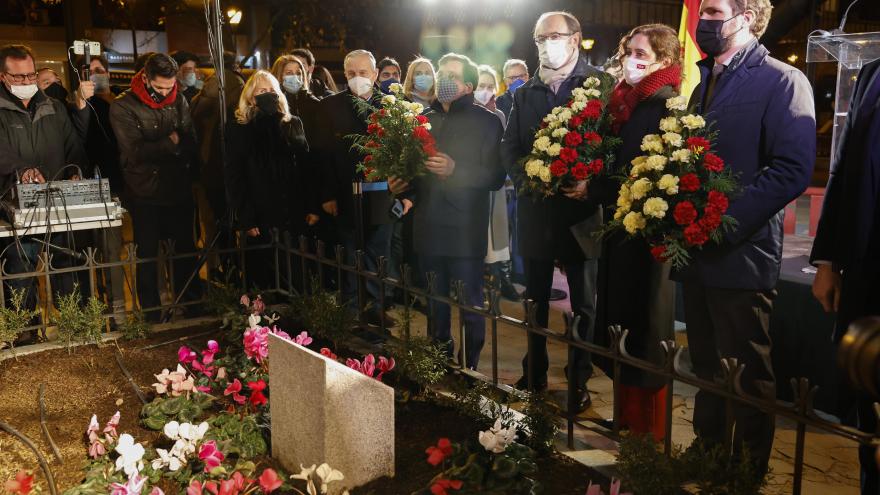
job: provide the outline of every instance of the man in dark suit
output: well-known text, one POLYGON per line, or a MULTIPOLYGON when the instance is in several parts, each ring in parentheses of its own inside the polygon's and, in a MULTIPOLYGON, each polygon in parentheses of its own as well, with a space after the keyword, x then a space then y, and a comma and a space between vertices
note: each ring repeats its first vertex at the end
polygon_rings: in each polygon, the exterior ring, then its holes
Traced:
MULTIPOLYGON (((546 199, 519 197, 517 217, 520 253, 524 260, 526 281, 526 296, 537 304, 536 322, 543 327, 548 325, 550 292, 552 286, 555 262, 562 264, 568 283, 572 311, 580 317, 579 336, 592 342, 596 310, 596 280, 598 268, 597 259, 586 259, 583 251, 571 231, 571 227, 599 214, 598 203, 588 199, 585 180, 566 192, 546 199)), ((539 17, 534 32, 541 66, 534 76, 514 93, 514 102, 502 143, 502 159, 510 175, 515 181, 524 176, 519 161, 531 151, 535 133, 544 117, 555 107, 567 104, 573 88, 580 87, 588 77, 600 74, 579 51, 581 36, 580 24, 573 15, 563 12, 548 12, 539 17)), ((529 355, 523 358, 523 377, 515 384, 519 388, 527 388, 530 374, 532 389, 546 390, 549 364, 545 336, 529 335, 534 369, 529 369, 529 355)), ((592 373, 592 365, 589 353, 576 349, 573 369, 567 369, 568 379, 575 382, 578 393, 575 403, 578 410, 584 410, 591 404, 586 384, 592 373)))
MULTIPOLYGON (((391 220, 388 213, 391 206, 390 196, 385 182, 367 184, 363 196, 363 208, 361 218, 357 216, 355 198, 352 192, 352 183, 364 181, 363 174, 356 169, 363 156, 351 148, 352 142, 348 135, 366 134, 369 112, 359 108, 355 103, 355 97, 371 103, 373 107, 378 107, 382 94, 375 85, 378 73, 374 56, 366 50, 356 50, 345 56, 344 66, 349 88, 325 98, 319 104, 319 130, 316 146, 322 167, 322 179, 319 193, 323 211, 329 220, 335 222, 335 240, 345 248, 348 264, 354 264, 356 250, 363 249, 365 253, 365 269, 376 271, 379 257, 389 257, 391 236, 391 220)), ((368 294, 377 304, 365 315, 369 324, 380 325, 383 318, 385 327, 395 326, 396 322, 378 305, 380 288, 377 282, 370 280, 365 283, 368 294)), ((342 290, 344 302, 350 305, 355 300, 357 286, 354 274, 345 278, 342 290)))
MULTIPOLYGON (((826 311, 837 313, 835 340, 839 341, 853 321, 866 316, 880 315, 880 290, 877 286, 880 279, 880 59, 863 67, 858 76, 849 112, 833 159, 822 212, 810 260, 819 269, 813 284, 813 292, 826 311)), ((865 446, 858 449, 862 471, 862 494, 878 495, 880 486, 873 448, 865 446)), ((862 431, 876 432, 877 425, 870 397, 853 397, 857 425, 862 431)), ((841 417, 851 416, 852 410, 843 410, 841 417)))
MULTIPOLYGON (((690 265, 674 276, 683 283, 685 314, 690 355, 695 373, 703 379, 715 379, 721 372, 720 358, 735 358, 745 366, 741 381, 746 392, 775 401, 775 378, 771 367, 769 322, 782 261, 782 209, 807 189, 814 165, 816 144, 813 94, 806 78, 802 72, 769 56, 767 49, 758 42, 769 21, 772 6, 768 0, 702 0, 697 37, 699 45, 708 56, 698 64, 702 81, 691 96, 691 105, 719 134, 714 150, 737 175, 742 190, 731 201, 728 213, 738 222, 735 229, 725 232, 722 244, 696 252, 690 265)), ((754 408, 738 405, 734 406, 734 444, 739 449, 745 443, 760 473, 766 472, 775 430, 774 418, 754 408)), ((709 446, 725 442, 725 400, 701 391, 695 396, 694 431, 709 446)))
MULTIPOLYGON (((450 283, 459 280, 464 282, 464 303, 473 306, 483 306, 483 268, 488 239, 487 235, 490 209, 489 192, 498 189, 504 184, 505 171, 500 162, 499 149, 503 128, 497 116, 475 103, 473 92, 479 81, 477 66, 468 57, 450 53, 439 59, 437 78, 438 98, 426 114, 432 127, 431 132, 436 139, 437 155, 428 159, 426 166, 429 174, 416 180, 414 186, 414 247, 420 258, 423 270, 436 274, 436 289, 440 295, 448 294, 450 283)), ((465 321, 466 341, 464 345, 466 366, 472 369, 477 368, 485 334, 485 320, 478 315, 466 313, 462 316, 465 321)), ((450 309, 447 304, 432 301, 434 318, 431 333, 434 340, 452 349, 450 309)))

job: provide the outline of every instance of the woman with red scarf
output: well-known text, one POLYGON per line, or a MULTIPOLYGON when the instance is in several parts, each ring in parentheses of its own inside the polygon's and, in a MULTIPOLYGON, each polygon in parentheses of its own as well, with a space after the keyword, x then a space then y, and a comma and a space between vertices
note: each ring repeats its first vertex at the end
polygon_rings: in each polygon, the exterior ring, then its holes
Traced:
MULTIPOLYGON (((645 242, 641 239, 625 240, 623 234, 607 238, 599 265, 598 288, 597 329, 607 329, 609 325, 618 325, 629 331, 625 347, 632 356, 659 364, 663 362, 661 340, 674 340, 674 285, 669 279, 669 265, 654 261, 645 242)), ((681 81, 680 46, 675 29, 661 24, 638 26, 621 39, 617 60, 622 79, 615 88, 609 105, 614 118, 614 130, 622 140, 615 165, 614 173, 627 174, 633 159, 643 154, 640 147, 645 134, 659 134, 659 122, 666 114, 666 100, 677 95, 681 81)), ((664 438, 666 390, 664 381, 661 377, 625 365, 622 369, 620 398, 622 405, 621 425, 637 435, 652 435, 657 442, 664 438)), ((608 181, 598 188, 609 216, 613 214, 619 184, 608 181)), ((608 333, 598 330, 595 337, 599 344, 608 345, 608 333)), ((609 363, 604 367, 609 374, 614 371, 609 363)))

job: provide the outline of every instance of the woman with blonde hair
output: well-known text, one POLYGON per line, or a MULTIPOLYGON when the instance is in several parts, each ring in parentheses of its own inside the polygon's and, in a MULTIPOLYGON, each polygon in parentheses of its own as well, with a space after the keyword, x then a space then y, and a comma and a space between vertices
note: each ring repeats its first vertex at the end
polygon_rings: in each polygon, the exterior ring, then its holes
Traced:
MULTIPOLYGON (((245 84, 227 133, 228 153, 225 174, 228 198, 235 214, 238 229, 249 238, 248 242, 260 245, 270 242, 272 229, 286 230, 296 235, 304 230, 308 208, 305 202, 305 191, 310 187, 304 179, 306 175, 297 161, 298 156, 308 151, 308 147, 300 118, 290 114, 288 103, 277 80, 269 71, 259 70, 252 75, 245 84)), ((274 285, 276 267, 273 266, 273 258, 264 256, 248 256, 249 282, 264 289, 274 285)))
POLYGON ((409 63, 403 85, 405 97, 413 102, 421 104, 425 109, 429 108, 436 98, 435 93, 435 87, 436 75, 434 67, 432 63, 429 59, 422 57, 418 57, 409 63))

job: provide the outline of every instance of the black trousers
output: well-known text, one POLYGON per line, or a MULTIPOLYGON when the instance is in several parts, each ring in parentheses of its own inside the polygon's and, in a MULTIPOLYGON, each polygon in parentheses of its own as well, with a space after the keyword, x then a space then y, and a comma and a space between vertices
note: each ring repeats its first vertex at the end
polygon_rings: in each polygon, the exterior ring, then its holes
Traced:
MULTIPOLYGON (((694 372, 698 377, 709 380, 721 375, 721 358, 735 358, 745 366, 742 376, 742 385, 747 394, 775 401, 775 380, 771 363, 771 342, 769 334, 769 321, 776 292, 711 288, 698 283, 685 282, 683 286, 684 304, 689 350, 694 372)), ((738 449, 745 446, 760 472, 766 472, 772 446, 775 428, 775 418, 752 407, 734 403, 734 435, 731 442, 738 449)), ((701 390, 696 396, 693 422, 696 435, 710 446, 724 442, 726 423, 724 398, 701 390)))
MULTIPOLYGON (((153 258, 157 256, 161 239, 174 241, 175 254, 190 254, 195 252, 193 227, 194 217, 194 206, 190 201, 174 205, 154 205, 134 203, 128 205, 132 217, 134 236, 134 241, 137 246, 137 254, 139 258, 153 258)), ((158 307, 161 302, 158 281, 158 267, 156 262, 140 263, 137 269, 137 288, 140 307, 144 309, 158 307)), ((174 261, 169 265, 173 267, 174 298, 179 293, 195 268, 195 256, 174 261)), ((182 300, 184 302, 196 300, 200 297, 200 281, 197 276, 189 286, 182 300)))
MULTIPOLYGON (((589 342, 593 342, 596 314, 596 290, 598 266, 596 259, 565 264, 564 268, 567 279, 572 312, 580 316, 578 331, 579 336, 589 342)), ((555 266, 552 260, 525 259, 524 263, 526 279, 526 298, 534 300, 536 304, 536 322, 541 326, 546 328, 549 320, 549 300, 555 266)), ((546 337, 538 335, 529 334, 531 348, 534 352, 533 361, 533 369, 529 370, 529 358, 528 351, 522 362, 524 376, 528 376, 531 371, 533 384, 543 384, 547 382, 547 373, 549 366, 546 337)), ((578 388, 585 390, 587 381, 591 376, 593 371, 590 353, 579 349, 575 349, 573 366, 568 369, 568 379, 574 381, 578 388)))

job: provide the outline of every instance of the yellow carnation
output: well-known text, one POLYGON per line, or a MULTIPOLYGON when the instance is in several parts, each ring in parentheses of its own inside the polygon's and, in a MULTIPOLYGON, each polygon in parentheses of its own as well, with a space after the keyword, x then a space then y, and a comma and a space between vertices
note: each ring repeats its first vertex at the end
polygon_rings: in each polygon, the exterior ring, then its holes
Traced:
POLYGON ((544 165, 543 161, 536 159, 527 162, 525 166, 525 171, 528 177, 533 177, 539 175, 541 169, 544 165))
POLYGON ((668 99, 666 102, 666 109, 673 110, 684 111, 687 109, 688 101, 686 97, 682 96, 678 96, 668 99))
POLYGON ((561 145, 557 143, 554 143, 547 148, 547 154, 551 156, 558 156, 560 153, 561 149, 561 145))
POLYGON ((647 216, 657 218, 664 218, 669 207, 668 203, 664 199, 657 197, 653 197, 646 200, 643 206, 643 213, 647 216))
POLYGON ((630 234, 635 234, 639 230, 643 229, 646 225, 646 220, 642 214, 638 212, 634 212, 630 211, 632 212, 627 213, 623 219, 623 224, 626 230, 630 234))
POLYGON ((680 162, 685 163, 689 161, 691 157, 692 152, 688 149, 680 149, 673 152, 671 156, 671 160, 680 162))
POLYGON ((699 129, 705 127, 706 123, 702 116, 692 114, 681 117, 680 121, 686 128, 692 130, 699 129))
POLYGON ((533 146, 535 150, 542 152, 546 152, 551 143, 550 138, 546 136, 542 136, 535 140, 533 146))
POLYGON ((583 86, 586 88, 593 88, 601 86, 601 82, 598 78, 594 77, 589 77, 584 81, 583 86))
POLYGON ((662 171, 667 164, 668 160, 665 156, 661 155, 650 155, 646 160, 643 168, 647 170, 662 171))
POLYGON ((682 129, 675 117, 667 117, 660 120, 659 127, 661 131, 668 132, 672 132, 679 133, 682 129))
POLYGON ((679 178, 670 174, 664 174, 657 183, 658 188, 665 191, 669 195, 673 195, 679 193, 678 183, 679 185, 679 178))
POLYGON ((632 198, 636 200, 643 198, 649 191, 653 189, 653 185, 652 181, 646 178, 640 178, 633 183, 630 189, 632 198))
POLYGON ((552 175, 549 168, 545 166, 540 169, 539 173, 539 177, 541 181, 545 183, 549 183, 551 181, 552 175))
POLYGON ((641 149, 646 152, 661 153, 663 152, 663 143, 662 139, 659 135, 653 134, 649 134, 644 137, 642 142, 641 149))
POLYGON ((682 146, 683 142, 682 136, 680 134, 673 132, 666 132, 662 137, 663 141, 669 145, 676 148, 680 148, 682 146))

